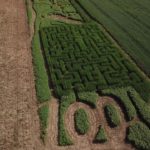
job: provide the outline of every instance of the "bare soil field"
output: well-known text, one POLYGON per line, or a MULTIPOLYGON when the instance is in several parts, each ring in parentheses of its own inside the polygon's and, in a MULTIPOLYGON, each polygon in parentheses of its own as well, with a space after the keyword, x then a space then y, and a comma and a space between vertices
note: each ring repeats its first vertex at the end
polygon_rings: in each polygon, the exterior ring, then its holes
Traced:
POLYGON ((1 0, 0 9, 0 61, 0 122, 0 150, 42 150, 42 145, 40 141, 39 122, 37 111, 37 107, 35 94, 34 81, 31 53, 29 35, 29 31, 27 23, 26 10, 25 4, 23 0, 1 0))

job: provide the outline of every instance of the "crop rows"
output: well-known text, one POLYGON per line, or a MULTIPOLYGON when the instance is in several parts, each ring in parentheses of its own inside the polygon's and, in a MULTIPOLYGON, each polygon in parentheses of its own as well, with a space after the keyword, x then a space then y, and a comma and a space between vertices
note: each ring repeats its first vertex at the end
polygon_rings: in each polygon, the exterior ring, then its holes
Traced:
POLYGON ((76 110, 74 118, 75 124, 75 128, 78 133, 82 135, 82 134, 86 134, 88 132, 90 125, 88 118, 88 116, 87 112, 83 109, 79 109, 77 110, 76 110))
POLYGON ((103 25, 107 31, 109 31, 113 37, 114 38, 116 39, 123 48, 136 62, 149 76, 150 74, 150 58, 149 60, 150 53, 149 49, 150 45, 149 41, 150 37, 150 15, 149 17, 150 9, 146 6, 150 6, 150 2, 146 0, 141 1, 133 0, 120 1, 116 0, 84 0, 70 0, 77 4, 74 5, 78 11, 84 18, 84 20, 90 20, 84 15, 85 11, 91 18, 92 19, 103 25))
POLYGON ((40 33, 43 46, 50 72, 52 84, 58 96, 62 96, 68 91, 73 90, 77 92, 88 91, 95 91, 108 88, 109 87, 120 87, 130 85, 136 88, 139 84, 143 83, 144 79, 140 72, 129 61, 122 53, 122 52, 115 47, 99 28, 96 24, 85 24, 83 25, 58 25, 51 27, 47 28, 43 28, 40 33))

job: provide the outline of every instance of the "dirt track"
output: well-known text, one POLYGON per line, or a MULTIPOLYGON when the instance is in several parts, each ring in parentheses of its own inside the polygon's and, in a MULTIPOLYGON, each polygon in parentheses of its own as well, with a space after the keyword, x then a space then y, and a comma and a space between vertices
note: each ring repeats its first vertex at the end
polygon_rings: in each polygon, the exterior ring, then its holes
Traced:
POLYGON ((37 107, 35 95, 34 82, 34 78, 33 73, 31 51, 30 46, 28 25, 27 24, 26 9, 25 5, 24 0, 1 0, 0 5, 0 150, 42 150, 42 146, 40 142, 39 133, 39 122, 37 112, 37 107))
POLYGON ((71 19, 60 15, 50 15, 49 18, 53 20, 60 21, 62 21, 66 23, 73 24, 82 24, 82 22, 78 20, 71 19))

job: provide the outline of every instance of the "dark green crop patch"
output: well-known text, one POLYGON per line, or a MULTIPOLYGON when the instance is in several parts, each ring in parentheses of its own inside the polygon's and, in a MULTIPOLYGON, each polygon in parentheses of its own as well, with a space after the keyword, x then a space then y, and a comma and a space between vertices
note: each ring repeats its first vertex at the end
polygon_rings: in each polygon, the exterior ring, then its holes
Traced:
POLYGON ((145 102, 137 92, 133 89, 131 90, 129 90, 128 93, 131 100, 135 106, 135 109, 136 107, 138 114, 139 112, 139 115, 144 122, 147 123, 147 124, 150 128, 150 108, 149 104, 145 102))
POLYGON ((80 92, 82 93, 78 93, 78 95, 79 101, 80 101, 89 105, 93 108, 96 108, 97 102, 99 97, 97 93, 95 92, 80 92))
POLYGON ((114 105, 110 104, 107 104, 104 108, 106 116, 107 119, 110 126, 114 127, 119 126, 121 121, 120 122, 120 117, 119 113, 117 109, 114 105))
POLYGON ((150 130, 146 125, 141 122, 136 122, 138 123, 135 123, 131 125, 130 126, 128 130, 128 134, 127 137, 128 141, 129 141, 135 145, 139 150, 149 150, 150 148, 150 130))
POLYGON ((50 81, 48 81, 48 77, 45 67, 45 65, 41 50, 40 51, 40 46, 38 42, 39 41, 39 37, 37 33, 36 33, 33 39, 32 44, 32 52, 34 68, 35 78, 36 94, 39 102, 41 103, 49 100, 51 96, 51 94, 48 82, 50 81))
POLYGON ((69 93, 61 98, 59 108, 59 113, 58 128, 58 142, 60 146, 72 145, 73 143, 73 142, 70 137, 65 127, 64 117, 67 110, 70 105, 76 101, 76 98, 74 93, 72 92, 69 93))
POLYGON ((108 139, 105 129, 101 126, 100 126, 97 134, 96 135, 94 142, 99 143, 99 142, 102 143, 107 141, 108 139))
POLYGON ((88 115, 84 109, 78 109, 75 113, 75 117, 74 115, 75 119, 74 117, 75 122, 75 126, 76 130, 79 134, 86 134, 88 132, 90 124, 88 119, 88 115))
POLYGON ((84 11, 90 16, 92 20, 94 20, 102 25, 112 36, 121 46, 136 62, 141 68, 143 70, 149 75, 150 75, 150 61, 149 56, 150 58, 150 53, 149 49, 150 45, 149 38, 150 40, 150 29, 149 31, 150 17, 146 14, 149 14, 149 7, 148 7, 150 4, 148 0, 136 1, 138 0, 128 0, 124 1, 120 0, 70 0, 74 2, 76 7, 78 11, 84 18, 84 20, 88 20, 87 19, 86 15, 84 15, 84 11))
POLYGON ((49 108, 49 106, 47 105, 43 105, 45 106, 40 107, 38 111, 40 120, 41 124, 40 122, 41 130, 41 139, 44 141, 46 133, 46 129, 48 124, 49 108))
POLYGON ((127 121, 130 121, 137 117, 136 109, 135 108, 131 100, 128 95, 127 91, 130 89, 133 89, 130 87, 125 87, 127 88, 122 88, 110 89, 106 89, 102 91, 102 94, 108 96, 112 97, 117 103, 119 103, 122 109, 122 112, 123 110, 126 117, 127 121))

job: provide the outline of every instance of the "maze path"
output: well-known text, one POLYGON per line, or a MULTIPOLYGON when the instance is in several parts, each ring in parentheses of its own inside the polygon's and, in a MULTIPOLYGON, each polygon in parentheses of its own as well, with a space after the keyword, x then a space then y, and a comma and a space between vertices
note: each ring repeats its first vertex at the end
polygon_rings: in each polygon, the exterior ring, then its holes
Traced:
POLYGON ((143 82, 144 78, 131 63, 110 41, 99 28, 96 24, 87 24, 83 25, 57 25, 49 28, 45 28, 41 30, 41 37, 43 45, 49 68, 51 76, 52 83, 54 87, 56 92, 59 96, 71 89, 78 91, 86 91, 99 90, 104 89, 110 87, 118 87, 127 86, 131 85, 135 87, 139 84, 143 82))

